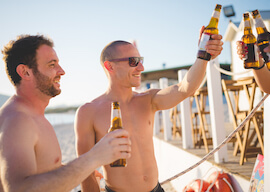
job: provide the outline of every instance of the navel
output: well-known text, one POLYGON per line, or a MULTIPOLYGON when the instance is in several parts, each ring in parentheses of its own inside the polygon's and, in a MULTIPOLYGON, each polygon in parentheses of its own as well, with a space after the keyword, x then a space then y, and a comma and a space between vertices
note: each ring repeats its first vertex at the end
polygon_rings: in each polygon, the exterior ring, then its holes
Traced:
POLYGON ((146 181, 148 181, 148 177, 147 176, 143 176, 143 180, 146 181))
POLYGON ((55 160, 55 164, 56 164, 60 161, 60 157, 57 157, 55 160))

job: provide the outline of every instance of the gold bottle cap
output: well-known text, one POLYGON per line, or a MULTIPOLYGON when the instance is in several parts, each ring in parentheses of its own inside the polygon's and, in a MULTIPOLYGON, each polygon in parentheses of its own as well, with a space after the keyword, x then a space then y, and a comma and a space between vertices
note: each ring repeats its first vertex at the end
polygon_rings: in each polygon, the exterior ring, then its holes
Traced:
POLYGON ((252 11, 252 15, 253 17, 259 14, 259 12, 256 8, 256 10, 252 11))
POLYGON ((222 5, 218 4, 216 4, 216 9, 221 9, 222 7, 222 5))
POLYGON ((249 18, 249 13, 244 13, 243 16, 245 18, 249 18))
POLYGON ((119 108, 119 102, 117 101, 116 101, 112 102, 113 109, 114 108, 119 108))

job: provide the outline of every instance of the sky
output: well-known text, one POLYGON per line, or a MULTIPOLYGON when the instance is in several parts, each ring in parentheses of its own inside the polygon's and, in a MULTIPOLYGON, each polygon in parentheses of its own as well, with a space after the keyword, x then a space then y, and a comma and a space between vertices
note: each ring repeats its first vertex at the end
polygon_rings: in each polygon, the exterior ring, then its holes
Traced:
MULTIPOLYGON (((144 58, 144 67, 146 71, 162 69, 164 63, 169 68, 193 64, 197 55, 199 32, 202 25, 207 26, 216 4, 220 4, 224 7, 229 5, 233 6, 236 15, 229 18, 225 17, 222 9, 219 22, 219 33, 224 36, 229 20, 240 23, 244 12, 257 9, 262 10, 270 10, 270 0, 222 0, 218 1, 212 0, 127 0, 49 0, 44 1, 36 0, 0 0, 0 49, 9 42, 21 34, 42 34, 50 37, 54 42, 56 51, 62 67, 66 73, 61 79, 61 85, 62 93, 51 100, 48 107, 71 106, 77 106, 92 100, 106 91, 108 84, 108 80, 99 62, 100 54, 103 48, 110 42, 115 40, 136 41, 139 52, 144 58)), ((12 95, 16 92, 6 76, 2 52, 0 54, 0 94, 12 95)), ((231 63, 229 42, 224 42, 224 49, 218 59, 220 63, 231 63)))

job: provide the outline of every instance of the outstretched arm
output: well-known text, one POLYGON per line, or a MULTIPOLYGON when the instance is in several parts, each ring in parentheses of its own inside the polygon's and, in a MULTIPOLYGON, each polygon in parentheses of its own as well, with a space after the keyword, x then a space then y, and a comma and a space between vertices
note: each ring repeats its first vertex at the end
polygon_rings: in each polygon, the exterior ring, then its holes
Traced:
MULTIPOLYGON (((205 75, 206 69, 206 68, 208 61, 200 59, 197 58, 194 64, 193 65, 188 71, 183 80, 179 83, 175 85, 173 85, 161 90, 159 90, 154 94, 152 102, 154 110, 161 110, 168 109, 176 105, 180 102, 184 100, 186 98, 194 94, 195 91, 197 90, 201 83, 205 75)), ((211 54, 211 58, 213 59, 217 57, 221 52, 223 48, 222 49, 223 42, 221 41, 222 37, 221 35, 212 35, 213 40, 209 40, 207 43, 206 47, 206 51, 211 54)), ((201 34, 203 30, 203 28, 202 27, 200 35, 201 34)))
MULTIPOLYGON (((264 61, 260 54, 260 66, 264 66, 262 68, 257 70, 253 69, 253 73, 256 81, 261 90, 267 93, 270 93, 270 83, 269 85, 270 79, 270 72, 267 67, 264 63, 264 61)), ((247 52, 247 49, 242 41, 238 41, 237 44, 237 52, 240 59, 243 59, 245 56, 247 52)), ((270 45, 264 49, 264 51, 270 53, 270 45)))

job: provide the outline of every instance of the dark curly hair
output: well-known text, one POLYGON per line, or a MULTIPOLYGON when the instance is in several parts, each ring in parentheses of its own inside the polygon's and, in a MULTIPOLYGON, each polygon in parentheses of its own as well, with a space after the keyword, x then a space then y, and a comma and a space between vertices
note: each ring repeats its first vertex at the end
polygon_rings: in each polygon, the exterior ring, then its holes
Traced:
POLYGON ((55 46, 54 45, 52 40, 42 35, 37 35, 33 36, 29 35, 19 35, 16 40, 12 40, 5 46, 4 47, 2 51, 3 57, 4 63, 5 61, 6 72, 12 84, 15 86, 20 84, 21 78, 18 74, 16 70, 16 69, 19 64, 23 64, 28 66, 28 67, 37 71, 36 54, 36 50, 42 45, 47 45, 51 47, 55 46))

